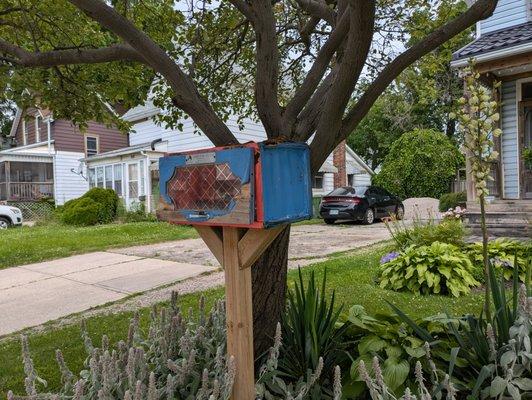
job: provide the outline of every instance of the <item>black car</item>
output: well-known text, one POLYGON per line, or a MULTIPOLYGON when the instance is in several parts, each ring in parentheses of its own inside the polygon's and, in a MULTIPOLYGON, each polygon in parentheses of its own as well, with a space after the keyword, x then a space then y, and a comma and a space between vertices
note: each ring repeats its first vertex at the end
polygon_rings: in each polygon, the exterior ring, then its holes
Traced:
POLYGON ((404 206, 399 197, 396 196, 381 188, 374 186, 361 186, 359 187, 341 187, 334 190, 322 198, 320 205, 320 215, 327 224, 331 224, 338 220, 350 220, 361 221, 365 224, 371 224, 377 219, 393 216, 398 219, 402 219, 404 215, 404 206))

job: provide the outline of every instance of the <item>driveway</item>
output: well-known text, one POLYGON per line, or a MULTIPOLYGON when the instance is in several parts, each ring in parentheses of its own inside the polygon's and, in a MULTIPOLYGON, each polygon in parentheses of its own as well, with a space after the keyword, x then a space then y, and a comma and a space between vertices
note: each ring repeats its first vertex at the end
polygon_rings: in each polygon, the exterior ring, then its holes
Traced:
MULTIPOLYGON (((314 263, 316 258, 323 258, 330 254, 368 245, 391 238, 384 223, 379 223, 369 226, 351 223, 331 225, 320 224, 308 225, 297 225, 292 227, 289 251, 289 262, 291 266, 308 264, 310 259, 314 263)), ((219 267, 219 263, 200 239, 187 239, 182 240, 110 250, 110 252, 131 256, 146 257, 202 265, 219 267)))
MULTIPOLYGON (((223 283, 223 273, 211 274, 220 267, 200 238, 177 241, 98 252, 0 270, 0 336, 26 328, 39 325, 65 316, 119 300, 135 293, 149 292, 134 300, 141 301, 143 296, 154 299, 153 290, 187 280, 181 284, 197 291, 223 283), (210 272, 210 277, 202 276, 210 272)), ((379 223, 371 226, 350 224, 330 226, 324 225, 300 225, 292 228, 289 252, 289 267, 293 268, 316 262, 330 254, 365 246, 389 238, 389 234, 384 224, 379 223)))

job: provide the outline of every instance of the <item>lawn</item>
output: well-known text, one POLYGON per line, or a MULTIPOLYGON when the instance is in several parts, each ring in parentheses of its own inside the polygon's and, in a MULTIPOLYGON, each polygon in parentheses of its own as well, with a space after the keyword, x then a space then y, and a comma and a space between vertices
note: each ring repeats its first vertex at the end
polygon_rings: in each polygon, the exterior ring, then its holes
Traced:
MULTIPOLYGON (((374 282, 376 271, 381 255, 388 250, 388 246, 383 244, 361 249, 347 254, 339 254, 328 260, 307 267, 303 270, 306 277, 312 269, 320 279, 327 270, 328 289, 336 291, 338 306, 343 302, 346 313, 350 305, 361 304, 370 312, 386 312, 390 309, 384 300, 392 302, 415 318, 420 318, 447 310, 451 313, 458 314, 476 312, 481 309, 482 295, 477 293, 457 299, 440 296, 416 296, 406 293, 398 293, 378 288, 374 282)), ((59 377, 54 359, 54 350, 60 348, 64 353, 66 361, 73 371, 79 371, 82 367, 85 356, 80 338, 80 329, 76 326, 69 326, 30 336, 30 347, 37 369, 42 377, 47 380, 50 388, 57 388, 59 377)), ((20 345, 15 336, 12 340, 4 340, 0 347, 0 394, 11 388, 20 394, 23 390, 23 372, 20 354, 20 345)), ((131 313, 120 313, 111 315, 92 317, 86 320, 91 337, 97 344, 103 333, 107 334, 113 342, 126 337, 131 313)), ((196 307, 200 293, 180 297, 182 308, 196 307)), ((204 292, 209 305, 223 296, 223 287, 204 292)), ((141 325, 146 328, 150 309, 141 309, 141 325)), ((293 286, 298 272, 292 270, 289 274, 289 285, 293 286)))
POLYGON ((94 251, 99 251, 114 247, 120 247, 154 243, 166 241, 197 237, 195 229, 185 226, 176 226, 160 222, 141 222, 137 223, 112 224, 87 227, 76 227, 54 224, 31 227, 25 227, 6 230, 0 232, 0 269, 8 267, 43 261, 58 258, 94 251))

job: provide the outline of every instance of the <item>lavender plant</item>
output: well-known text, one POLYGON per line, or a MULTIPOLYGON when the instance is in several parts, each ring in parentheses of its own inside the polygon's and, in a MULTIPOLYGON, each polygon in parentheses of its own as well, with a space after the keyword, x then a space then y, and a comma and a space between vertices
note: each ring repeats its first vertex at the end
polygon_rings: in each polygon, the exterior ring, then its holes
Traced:
MULTIPOLYGON (((159 309, 154 307, 151 313, 148 335, 144 336, 139 326, 139 314, 135 315, 131 321, 127 338, 112 347, 107 336, 103 336, 100 347, 96 347, 88 335, 86 327, 82 322, 82 337, 87 355, 83 370, 76 376, 68 367, 60 350, 56 350, 56 358, 61 375, 61 388, 55 392, 46 392, 46 382, 39 377, 31 357, 27 338, 22 336, 22 350, 25 375, 25 395, 21 396, 8 392, 8 400, 32 400, 41 399, 64 400, 225 400, 230 398, 236 371, 234 359, 226 357, 226 332, 225 305, 223 301, 218 301, 210 312, 206 312, 204 297, 200 299, 199 316, 194 318, 191 311, 186 318, 177 303, 177 294, 173 293, 169 306, 159 309)), ((279 353, 282 346, 281 329, 279 323, 274 344, 265 363, 261 368, 256 386, 257 399, 314 400, 323 399, 323 388, 318 384, 324 370, 324 363, 322 357, 314 371, 310 371, 296 382, 283 382, 284 374, 278 370, 279 353)), ((336 367, 334 373, 334 383, 327 398, 340 400, 342 395, 340 368, 336 367)))
POLYGON ((91 340, 83 324, 82 334, 87 356, 83 369, 77 376, 69 370, 60 351, 57 351, 56 357, 61 373, 62 388, 56 393, 39 392, 40 388, 45 387, 45 381, 39 378, 30 355, 27 339, 22 337, 22 347, 25 375, 26 396, 16 396, 11 391, 8 395, 9 400, 45 398, 83 400, 104 399, 155 400, 166 399, 170 400, 193 399, 214 400, 229 399, 236 371, 234 360, 226 357, 225 338, 225 307, 222 301, 217 302, 209 314, 205 313, 205 301, 201 298, 199 316, 196 321, 192 317, 184 318, 177 304, 177 296, 174 292, 169 306, 158 311, 155 307, 152 312, 148 336, 144 337, 139 327, 139 315, 132 319, 126 341, 121 341, 112 349, 107 337, 103 336, 100 348, 96 347, 91 340))

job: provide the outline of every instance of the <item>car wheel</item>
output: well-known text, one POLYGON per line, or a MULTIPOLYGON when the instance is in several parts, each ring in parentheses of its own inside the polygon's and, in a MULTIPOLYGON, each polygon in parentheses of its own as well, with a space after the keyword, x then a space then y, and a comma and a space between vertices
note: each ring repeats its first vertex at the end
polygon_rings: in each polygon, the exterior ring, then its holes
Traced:
POLYGON ((334 224, 335 221, 332 219, 324 219, 324 222, 329 225, 334 224))
POLYGON ((372 208, 368 208, 365 213, 364 216, 363 223, 366 225, 370 225, 374 223, 375 217, 374 211, 372 208))
POLYGON ((397 206, 395 214, 395 218, 398 220, 402 220, 404 217, 404 207, 402 205, 398 205, 400 206, 397 206))
POLYGON ((4 217, 0 217, 0 229, 6 229, 10 227, 11 225, 11 224, 10 220, 4 217))

